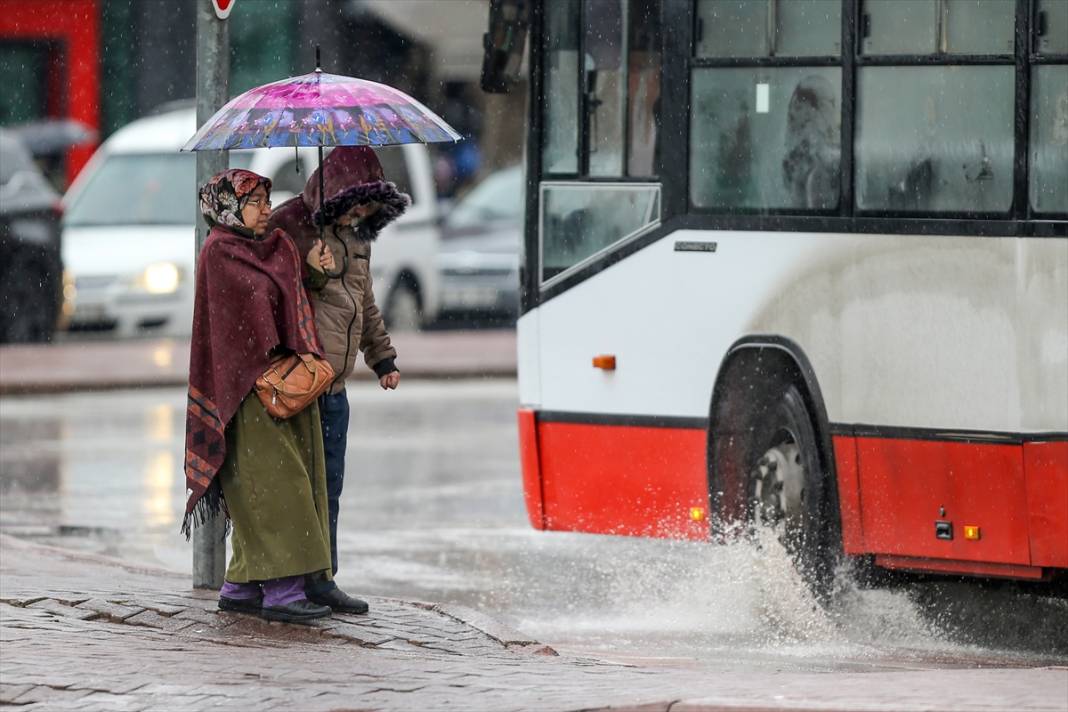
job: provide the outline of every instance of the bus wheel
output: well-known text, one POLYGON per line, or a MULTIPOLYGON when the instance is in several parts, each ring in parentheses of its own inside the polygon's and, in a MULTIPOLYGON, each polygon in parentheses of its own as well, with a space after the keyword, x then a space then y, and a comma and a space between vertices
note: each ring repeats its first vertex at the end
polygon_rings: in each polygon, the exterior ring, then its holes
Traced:
POLYGON ((839 523, 835 511, 832 484, 824 466, 810 412, 800 391, 792 384, 786 386, 776 401, 772 401, 753 431, 746 457, 746 510, 751 528, 771 527, 817 597, 824 601, 829 596, 840 549, 839 523))

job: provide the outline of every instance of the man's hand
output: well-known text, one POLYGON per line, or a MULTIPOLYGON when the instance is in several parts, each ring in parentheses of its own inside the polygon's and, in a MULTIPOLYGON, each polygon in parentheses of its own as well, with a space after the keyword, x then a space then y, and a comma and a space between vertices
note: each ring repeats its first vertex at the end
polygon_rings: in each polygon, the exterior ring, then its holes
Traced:
POLYGON ((400 371, 394 371, 385 375, 380 378, 380 386, 384 390, 396 389, 399 384, 400 378, 400 371))
POLYGON ((309 265, 318 271, 334 271, 335 267, 335 261, 331 250, 328 245, 324 248, 321 240, 316 240, 312 248, 307 255, 306 260, 309 265))

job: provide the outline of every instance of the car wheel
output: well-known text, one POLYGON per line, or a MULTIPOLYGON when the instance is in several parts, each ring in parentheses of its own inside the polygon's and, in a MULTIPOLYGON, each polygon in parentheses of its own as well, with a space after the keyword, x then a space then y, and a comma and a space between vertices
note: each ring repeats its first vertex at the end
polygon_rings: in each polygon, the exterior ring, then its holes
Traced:
POLYGON ((0 283, 0 343, 38 343, 51 341, 53 335, 57 313, 55 277, 43 266, 37 262, 16 261, 0 283))
POLYGON ((386 325, 392 331, 412 331, 420 329, 422 322, 422 313, 418 294, 412 286, 405 282, 401 282, 392 292, 385 312, 386 325))

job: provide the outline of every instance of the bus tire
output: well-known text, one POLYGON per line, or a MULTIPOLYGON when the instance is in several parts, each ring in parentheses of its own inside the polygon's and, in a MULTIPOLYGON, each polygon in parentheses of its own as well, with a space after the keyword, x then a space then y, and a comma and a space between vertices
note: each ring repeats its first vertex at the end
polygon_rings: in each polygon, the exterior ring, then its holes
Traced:
POLYGON ((747 514, 750 527, 771 526, 778 531, 780 541, 792 558, 799 572, 819 599, 826 600, 830 595, 841 546, 833 486, 822 456, 813 418, 803 395, 796 385, 789 383, 771 399, 759 422, 755 423, 745 459, 747 514))

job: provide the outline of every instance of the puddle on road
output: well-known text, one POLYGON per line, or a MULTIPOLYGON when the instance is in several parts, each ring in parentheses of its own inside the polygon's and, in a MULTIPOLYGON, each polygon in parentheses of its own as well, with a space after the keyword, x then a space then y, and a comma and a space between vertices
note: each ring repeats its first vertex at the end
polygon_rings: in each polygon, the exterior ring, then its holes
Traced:
MULTIPOLYGON (((514 422, 514 382, 406 385, 402 393, 379 394, 372 383, 352 386, 353 416, 349 458, 350 476, 343 499, 340 584, 352 593, 459 603, 480 609, 557 648, 615 658, 684 659, 718 670, 832 670, 1068 664, 1068 600, 1041 599, 1023 592, 966 582, 924 583, 895 588, 859 589, 846 583, 829 611, 817 606, 780 548, 739 543, 724 545, 529 530, 521 496, 514 422)), ((112 393, 104 417, 96 394, 1 400, 0 426, 0 529, 41 541, 182 571, 191 570, 191 548, 177 532, 185 494, 181 470, 185 394, 181 388, 112 393)))
POLYGON ((839 577, 840 589, 829 609, 820 606, 805 587, 785 552, 775 541, 723 545, 511 529, 352 533, 342 565, 341 582, 377 595, 407 595, 466 604, 502 618, 523 632, 563 650, 622 659, 690 659, 718 669, 851 670, 1062 664, 1068 662, 1068 601, 1036 598, 1016 591, 990 591, 975 585, 915 584, 894 588, 858 588, 846 574, 839 577), (1037 617, 1029 628, 1008 614, 1013 607, 1037 617), (977 611, 1000 611, 997 622, 977 611), (412 561, 420 561, 421 571, 412 568, 412 561))

